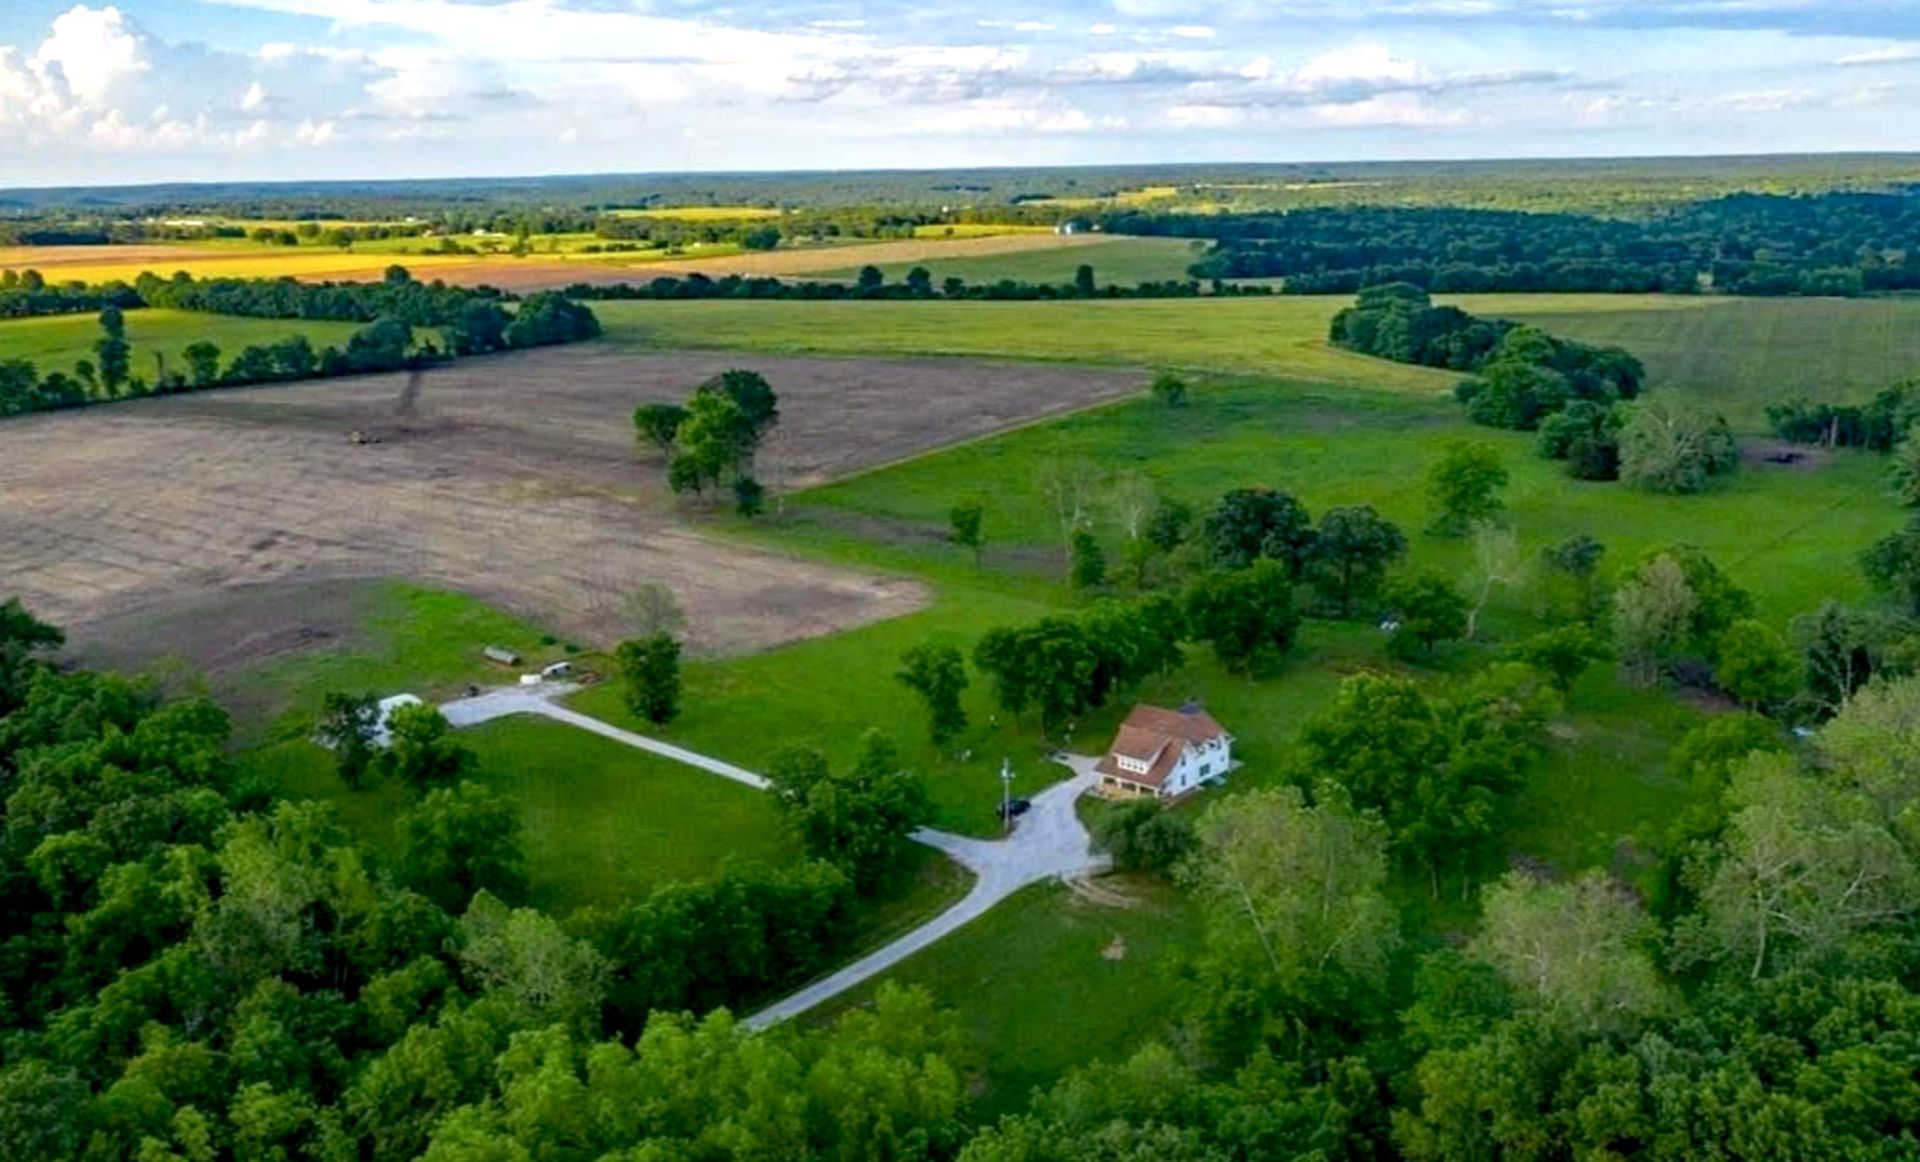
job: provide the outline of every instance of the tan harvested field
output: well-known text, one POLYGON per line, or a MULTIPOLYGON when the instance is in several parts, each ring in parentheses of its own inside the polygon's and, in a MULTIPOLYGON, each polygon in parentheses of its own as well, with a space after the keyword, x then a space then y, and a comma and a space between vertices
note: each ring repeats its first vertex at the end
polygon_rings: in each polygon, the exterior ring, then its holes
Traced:
POLYGON ((622 600, 643 582, 664 582, 682 598, 694 648, 718 653, 766 647, 908 612, 925 600, 918 585, 795 560, 701 535, 663 487, 658 459, 635 448, 629 414, 638 403, 682 399, 699 380, 740 362, 766 373, 781 395, 782 421, 764 456, 760 475, 774 487, 822 480, 1027 420, 1138 391, 1138 375, 1122 372, 970 363, 631 354, 599 345, 478 359, 429 374, 410 400, 404 375, 210 392, 6 421, 0 432, 0 593, 19 594, 41 614, 73 627, 158 619, 243 587, 283 586, 287 600, 263 604, 249 587, 251 632, 300 636, 304 583, 391 576, 459 589, 595 646, 623 637, 622 600))

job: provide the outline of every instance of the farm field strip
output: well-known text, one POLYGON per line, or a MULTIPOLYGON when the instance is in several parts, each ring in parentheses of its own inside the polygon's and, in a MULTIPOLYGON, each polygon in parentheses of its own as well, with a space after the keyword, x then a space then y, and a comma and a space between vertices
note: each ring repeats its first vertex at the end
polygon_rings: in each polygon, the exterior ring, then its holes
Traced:
POLYGON ((1318 298, 1241 298, 1033 302, 751 302, 720 300, 685 302, 614 302, 594 304, 614 343, 635 349, 719 348, 832 355, 904 356, 923 355, 1175 368, 1223 374, 1289 376, 1335 384, 1392 389, 1431 395, 1450 390, 1459 374, 1390 363, 1334 348, 1325 340, 1328 321, 1345 302, 1318 298))
MULTIPOLYGON (((132 347, 133 372, 151 382, 155 377, 155 356, 160 356, 171 371, 184 369, 183 349, 196 342, 211 342, 220 348, 223 364, 247 346, 269 344, 304 335, 317 351, 329 345, 343 345, 358 324, 315 320, 254 318, 162 309, 139 309, 125 312, 127 337, 132 347)), ((97 315, 88 313, 0 320, 0 359, 24 359, 34 362, 42 372, 71 369, 79 359, 95 360, 94 344, 101 336, 97 315)))

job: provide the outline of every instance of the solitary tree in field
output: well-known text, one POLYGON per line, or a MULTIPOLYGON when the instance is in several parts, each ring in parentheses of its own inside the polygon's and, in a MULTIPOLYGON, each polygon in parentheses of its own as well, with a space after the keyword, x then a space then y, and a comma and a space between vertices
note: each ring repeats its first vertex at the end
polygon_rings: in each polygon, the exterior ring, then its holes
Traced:
POLYGON ((665 724, 677 716, 681 691, 679 642, 668 633, 657 632, 643 638, 623 642, 616 650, 615 659, 625 688, 626 702, 632 712, 656 724, 665 724))
POLYGON ((1381 517, 1370 505, 1335 508, 1323 514, 1311 551, 1308 573, 1320 595, 1334 603, 1341 617, 1350 616, 1354 602, 1374 595, 1383 581, 1389 565, 1406 553, 1407 540, 1398 527, 1381 517))
POLYGON ((1704 490, 1712 477, 1733 472, 1739 465, 1739 447, 1724 418, 1693 407, 1653 399, 1620 405, 1627 417, 1620 431, 1620 478, 1627 484, 1648 491, 1677 494, 1696 493, 1704 490))
POLYGON ((1293 603, 1291 581, 1284 565, 1272 559, 1261 559, 1245 570, 1216 570, 1197 579, 1185 594, 1184 610, 1189 632, 1194 639, 1209 643, 1222 664, 1232 671, 1252 677, 1263 677, 1276 669, 1294 641, 1302 617, 1293 603))
POLYGON ((862 267, 857 276, 857 288, 862 294, 870 295, 879 291, 885 285, 885 274, 876 266, 870 264, 862 267))
POLYGON ((1083 528, 1074 532, 1070 545, 1070 584, 1077 589, 1098 589, 1106 583, 1106 559, 1097 537, 1090 530, 1083 528))
POLYGON ((441 712, 433 706, 421 704, 396 707, 388 714, 389 749, 382 757, 389 773, 419 794, 459 782, 476 764, 475 754, 448 737, 452 728, 441 712))
POLYGON ((1495 449, 1486 444, 1455 442, 1430 469, 1427 480, 1427 493, 1436 517, 1430 531, 1440 535, 1461 536, 1477 523, 1492 520, 1504 506, 1500 494, 1510 479, 1495 449))
POLYGON ((954 505, 949 514, 950 534, 954 543, 970 550, 978 569, 983 542, 983 527, 984 507, 979 501, 969 501, 954 505))
POLYGON ((1409 661, 1432 656, 1439 642, 1461 639, 1467 629, 1469 604, 1444 577, 1429 569, 1417 573, 1392 579, 1382 589, 1380 599, 1397 623, 1387 641, 1387 652, 1398 658, 1409 661))
POLYGON ((1224 494, 1213 512, 1206 517, 1203 527, 1213 564, 1230 569, 1244 568, 1264 557, 1282 562, 1290 579, 1300 579, 1308 562, 1316 534, 1307 508, 1292 495, 1268 487, 1238 488, 1224 494))
POLYGON ((124 316, 118 307, 108 306, 100 313, 99 320, 103 335, 93 346, 99 361, 98 368, 101 384, 110 398, 119 396, 128 383, 131 361, 131 348, 126 338, 124 316))
POLYGON ((929 712, 929 734, 936 749, 943 749, 966 728, 968 721, 961 699, 969 683, 964 661, 958 649, 952 646, 923 643, 908 650, 902 657, 902 669, 895 675, 899 681, 920 695, 929 712))
POLYGON ((1075 292, 1082 297, 1093 297, 1097 291, 1094 268, 1090 265, 1082 264, 1077 267, 1074 280, 1075 292))

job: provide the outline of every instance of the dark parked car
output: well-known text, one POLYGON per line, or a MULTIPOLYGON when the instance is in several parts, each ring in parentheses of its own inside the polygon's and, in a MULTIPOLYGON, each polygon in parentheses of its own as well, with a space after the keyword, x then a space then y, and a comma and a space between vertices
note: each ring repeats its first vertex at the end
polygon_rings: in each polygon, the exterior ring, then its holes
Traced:
POLYGON ((1023 798, 1015 798, 1003 803, 998 810, 1002 815, 1004 820, 1010 820, 1026 813, 1031 807, 1031 802, 1023 798))

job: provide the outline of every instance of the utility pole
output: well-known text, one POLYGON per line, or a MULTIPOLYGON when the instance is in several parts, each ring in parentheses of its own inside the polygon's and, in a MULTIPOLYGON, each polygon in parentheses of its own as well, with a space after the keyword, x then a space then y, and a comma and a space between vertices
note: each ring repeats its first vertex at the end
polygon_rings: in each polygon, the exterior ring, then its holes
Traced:
POLYGON ((1000 777, 1003 784, 1003 798, 1001 812, 1003 823, 1003 831, 1010 830, 1012 825, 1011 804, 1011 785, 1014 776, 1011 770, 1010 761, 1004 758, 1000 777))

